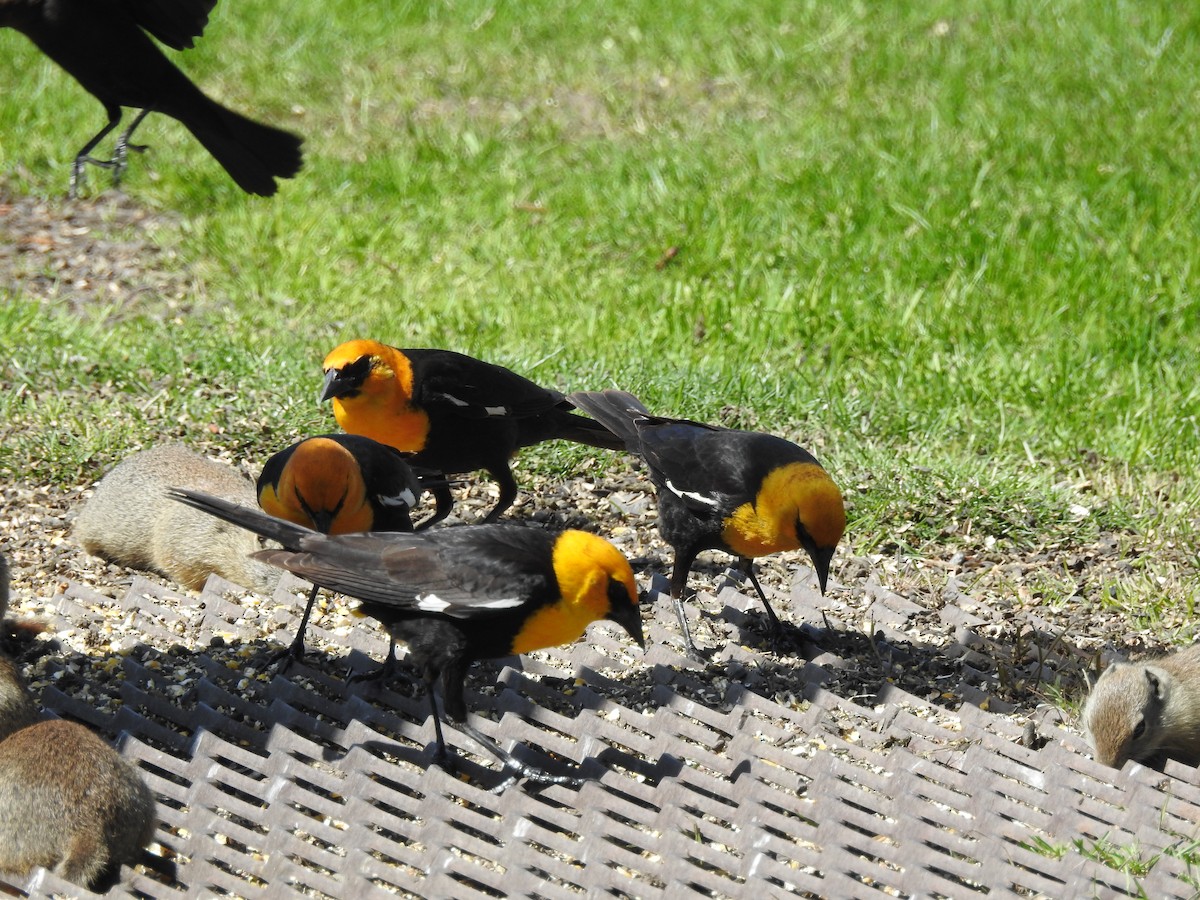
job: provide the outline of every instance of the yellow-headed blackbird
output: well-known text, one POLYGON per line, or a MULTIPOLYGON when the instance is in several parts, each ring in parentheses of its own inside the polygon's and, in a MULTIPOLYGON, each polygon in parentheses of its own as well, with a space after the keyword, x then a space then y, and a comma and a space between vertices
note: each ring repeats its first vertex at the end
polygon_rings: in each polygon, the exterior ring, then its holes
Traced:
POLYGON ((23 34, 100 101, 109 117, 105 126, 76 154, 71 175, 71 195, 77 193, 87 162, 112 170, 116 184, 125 166, 127 151, 146 149, 128 141, 148 112, 162 113, 183 123, 244 191, 265 196, 276 193, 275 177, 293 177, 301 166, 301 140, 289 132, 257 122, 224 107, 204 94, 165 56, 149 35, 175 49, 187 48, 202 32, 216 0, 0 0, 0 26, 11 26, 23 34), (112 160, 94 159, 89 153, 121 120, 122 106, 142 110, 118 139, 112 160))
POLYGON ((445 714, 519 777, 550 783, 575 783, 577 779, 554 775, 524 764, 468 723, 463 680, 472 661, 517 654, 577 640, 591 622, 606 618, 618 623, 643 647, 644 641, 634 576, 626 558, 605 539, 572 529, 558 534, 519 525, 484 525, 410 534, 359 534, 328 536, 201 493, 174 489, 172 497, 278 542, 286 549, 260 551, 253 556, 312 580, 316 584, 363 600, 362 611, 382 622, 395 637, 408 643, 410 660, 421 674, 428 690, 437 738, 437 762, 449 762, 433 690, 440 678, 445 714))
POLYGON ((781 633, 779 622, 753 572, 753 558, 803 547, 811 557, 824 593, 833 552, 845 529, 846 519, 841 491, 811 453, 784 439, 761 433, 733 430, 681 419, 653 416, 633 395, 618 390, 573 393, 569 399, 624 439, 629 450, 645 459, 658 495, 660 535, 676 551, 670 588, 689 653, 698 655, 688 630, 681 601, 690 569, 701 550, 718 549, 735 555, 762 600, 777 639, 781 633))
MULTIPOLYGON (((412 532, 410 513, 422 491, 420 482, 401 454, 393 448, 358 435, 333 434, 307 438, 270 457, 257 482, 258 503, 266 513, 329 535, 371 531, 412 532)), ((319 588, 312 587, 296 636, 288 648, 276 655, 288 664, 303 657, 305 632, 319 588)), ((389 651, 388 666, 393 658, 389 651)))
MULTIPOLYGON (((508 465, 516 449, 553 439, 564 439, 608 449, 622 449, 623 442, 598 423, 571 413, 573 407, 561 393, 541 387, 510 370, 451 351, 428 349, 397 349, 372 340, 354 340, 336 347, 324 360, 325 380, 320 400, 331 399, 338 424, 349 433, 362 434, 412 454, 412 462, 450 475, 484 469, 498 482, 501 497, 483 522, 494 523, 515 500, 518 488, 508 465)), ((420 525, 422 529, 448 515, 453 503, 449 488, 432 490, 438 502, 435 515, 420 525)))

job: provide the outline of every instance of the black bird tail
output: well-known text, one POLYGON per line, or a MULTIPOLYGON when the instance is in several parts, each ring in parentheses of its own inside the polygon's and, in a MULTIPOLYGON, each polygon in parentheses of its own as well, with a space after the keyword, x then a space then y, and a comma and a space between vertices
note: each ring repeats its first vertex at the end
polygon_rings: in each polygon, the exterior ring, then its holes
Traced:
POLYGON ((576 392, 568 395, 568 400, 577 407, 590 415, 602 425, 606 430, 620 439, 626 447, 636 452, 638 445, 638 434, 636 423, 643 419, 652 418, 651 414, 633 394, 618 390, 607 390, 596 392, 576 392))
POLYGON ((556 409, 546 438, 551 439, 561 439, 609 450, 626 450, 625 439, 599 421, 556 409))
POLYGON ((322 537, 318 532, 266 514, 258 510, 230 502, 201 492, 180 488, 169 488, 166 492, 169 497, 190 506, 273 540, 290 550, 299 551, 305 537, 322 537))
POLYGON ((207 98, 212 105, 211 114, 199 116, 177 116, 242 189, 249 193, 264 196, 276 194, 277 186, 274 179, 293 177, 302 165, 301 138, 287 131, 254 121, 207 98))

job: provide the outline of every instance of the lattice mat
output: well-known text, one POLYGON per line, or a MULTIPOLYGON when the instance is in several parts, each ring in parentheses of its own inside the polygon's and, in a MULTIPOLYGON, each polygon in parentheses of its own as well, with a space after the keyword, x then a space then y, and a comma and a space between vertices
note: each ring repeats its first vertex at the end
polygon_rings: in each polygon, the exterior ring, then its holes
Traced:
MULTIPOLYGON (((1080 738, 1048 721, 1037 724, 1038 751, 1025 746, 1035 729, 983 710, 992 701, 969 684, 947 686, 974 701, 951 711, 886 685, 874 696, 841 697, 822 686, 836 669, 856 662, 815 647, 809 664, 783 673, 771 652, 736 641, 760 617, 758 602, 728 586, 701 604, 730 622, 734 635, 707 670, 678 654, 669 601, 661 595, 646 614, 649 648, 643 657, 615 626, 593 625, 587 642, 474 669, 467 694, 475 725, 532 763, 593 776, 581 788, 516 786, 490 794, 501 778, 493 761, 451 727, 446 739, 463 754, 459 777, 430 766, 434 731, 421 690, 402 679, 387 687, 344 683, 339 667, 368 668, 387 645, 368 619, 347 634, 312 633, 350 648, 349 656, 295 667, 285 676, 260 672, 264 642, 242 646, 248 616, 270 615, 293 626, 301 584, 288 576, 274 596, 248 612, 247 593, 215 578, 199 598, 183 598, 140 578, 120 602, 74 586, 55 599, 57 627, 100 627, 114 613, 130 618, 146 641, 99 660, 65 651, 41 658, 34 681, 47 708, 124 738, 122 752, 137 763, 160 800, 158 843, 137 870, 125 869, 111 897, 369 897, 821 897, 1110 896, 1193 897, 1196 874, 1167 854, 1139 882, 1077 853, 1055 851, 1078 839, 1136 846, 1144 859, 1200 834, 1200 793, 1193 770, 1169 762, 1165 773, 1138 766, 1120 772, 1092 763, 1080 738), (97 684, 88 674, 108 669, 110 681, 97 684)), ((818 611, 821 599, 803 577, 781 604, 804 635, 841 626, 818 611)), ((871 615, 882 631, 924 611, 880 588, 871 615)), ((17 889, 30 896, 84 894, 43 870, 17 889)), ((956 606, 945 614, 979 622, 956 606)))

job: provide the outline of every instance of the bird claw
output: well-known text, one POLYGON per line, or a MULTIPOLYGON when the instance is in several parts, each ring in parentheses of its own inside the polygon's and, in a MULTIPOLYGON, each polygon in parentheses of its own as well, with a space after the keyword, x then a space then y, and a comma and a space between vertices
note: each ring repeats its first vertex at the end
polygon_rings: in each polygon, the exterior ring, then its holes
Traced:
MULTIPOLYGON (((73 164, 69 185, 69 198, 73 200, 79 199, 80 193, 86 182, 86 166, 90 164, 96 167, 113 171, 113 186, 119 185, 121 175, 126 167, 124 152, 120 152, 111 159, 101 159, 88 155, 77 156, 73 164)), ((136 149, 140 152, 145 149, 143 145, 130 145, 131 148, 136 149)))
POLYGON ((273 652, 268 656, 265 666, 271 668, 277 667, 278 674, 286 674, 293 664, 304 662, 305 650, 303 645, 294 643, 286 647, 273 652))
POLYGON ((349 674, 346 678, 346 684, 352 684, 360 682, 367 683, 380 683, 390 681, 399 672, 399 667, 394 655, 390 655, 387 660, 379 666, 373 669, 349 674))
POLYGON ((506 765, 504 770, 510 771, 510 776, 488 791, 493 794, 499 794, 516 783, 526 781, 542 785, 559 785, 569 787, 576 790, 580 789, 588 779, 580 776, 556 775, 536 767, 520 765, 521 766, 506 765))
POLYGON ((128 151, 143 153, 149 149, 149 145, 128 143, 122 139, 116 143, 114 156, 109 165, 113 170, 113 186, 118 188, 127 166, 127 159, 128 151))
POLYGON ((458 776, 461 771, 459 765, 459 756, 455 753, 451 753, 446 747, 437 747, 434 752, 431 764, 439 767, 453 775, 458 776))
MULTIPOLYGON (((575 775, 559 775, 517 759, 513 754, 473 729, 464 729, 478 743, 501 762, 500 775, 509 774, 488 792, 498 794, 519 782, 528 782, 540 785, 558 785, 579 789, 589 779, 575 775)), ((452 774, 460 777, 464 776, 458 768, 458 756, 443 745, 435 751, 433 762, 452 774)))
POLYGON ((701 666, 706 666, 710 663, 715 652, 714 648, 703 650, 693 646, 686 654, 687 658, 701 666))
POLYGON ((73 164, 69 185, 69 198, 73 200, 79 199, 80 193, 86 181, 86 166, 90 164, 102 168, 110 169, 114 167, 114 161, 100 159, 84 154, 76 157, 73 164))
POLYGON ((692 661, 705 666, 710 663, 715 652, 715 648, 700 649, 691 638, 691 634, 685 634, 683 643, 685 656, 692 661))

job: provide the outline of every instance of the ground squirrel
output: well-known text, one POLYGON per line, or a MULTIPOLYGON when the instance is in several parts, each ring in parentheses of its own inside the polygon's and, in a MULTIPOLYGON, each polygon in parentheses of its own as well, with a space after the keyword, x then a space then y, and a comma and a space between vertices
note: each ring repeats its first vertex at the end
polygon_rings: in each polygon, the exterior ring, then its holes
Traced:
POLYGON ((38 721, 39 717, 36 705, 26 689, 15 662, 0 654, 0 745, 11 734, 38 721))
POLYGON ((252 534, 166 498, 166 488, 184 487, 203 491, 246 506, 256 503, 255 487, 231 467, 203 457, 179 445, 165 445, 134 454, 115 466, 98 484, 73 525, 73 536, 88 553, 128 566, 159 571, 191 590, 201 590, 210 574, 215 573, 241 586, 271 591, 280 576, 271 567, 247 557, 261 548, 252 534))
MULTIPOLYGON (((59 876, 87 887, 120 864, 134 862, 155 832, 155 799, 133 766, 91 731, 77 723, 60 720, 39 721, 38 710, 14 661, 0 654, 0 874, 26 876, 36 865, 52 869, 59 876)), ((7 589, 6 567, 0 556, 0 597, 7 589)))
POLYGON ((80 724, 61 720, 37 721, 36 709, 12 661, 0 656, 0 760, 0 873, 24 877, 39 865, 74 883, 89 886, 122 863, 134 863, 155 832, 155 799, 132 764, 120 757, 111 746, 80 724))
POLYGON ((1137 663, 1114 662, 1098 679, 1084 706, 1082 717, 1097 762, 1119 768, 1129 759, 1144 761, 1161 754, 1193 766, 1200 762, 1200 643, 1170 655, 1137 663))

